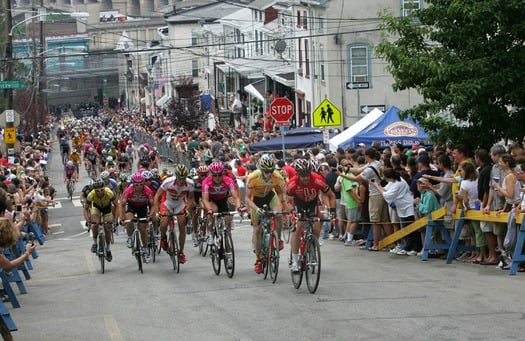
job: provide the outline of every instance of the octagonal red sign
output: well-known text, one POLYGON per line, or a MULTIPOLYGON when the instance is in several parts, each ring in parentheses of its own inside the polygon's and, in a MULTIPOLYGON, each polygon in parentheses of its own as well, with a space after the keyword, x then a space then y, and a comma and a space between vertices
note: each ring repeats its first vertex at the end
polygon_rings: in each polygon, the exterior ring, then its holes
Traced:
POLYGON ((284 97, 278 97, 280 98, 275 98, 271 104, 269 109, 270 115, 275 121, 280 122, 289 121, 294 114, 294 106, 292 102, 288 98, 284 97))

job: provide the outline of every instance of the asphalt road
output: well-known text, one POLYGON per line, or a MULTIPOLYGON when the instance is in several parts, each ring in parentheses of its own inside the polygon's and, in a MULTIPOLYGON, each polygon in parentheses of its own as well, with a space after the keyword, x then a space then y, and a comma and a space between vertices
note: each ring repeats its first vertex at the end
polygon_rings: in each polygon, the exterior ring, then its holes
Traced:
POLYGON ((97 259, 89 251, 91 239, 82 226, 81 209, 75 202, 66 199, 59 161, 52 159, 50 174, 59 191, 61 206, 49 211, 53 233, 44 246, 39 247, 40 257, 33 261, 32 279, 24 282, 29 294, 18 296, 22 308, 9 310, 19 329, 13 334, 17 340, 328 340, 522 340, 525 287, 523 274, 513 277, 495 267, 458 263, 446 265, 444 260, 434 259, 424 262, 416 257, 392 255, 386 252, 370 252, 344 246, 338 241, 326 241, 322 248, 322 276, 317 294, 309 294, 304 284, 299 290, 293 289, 287 265, 288 244, 283 251, 277 283, 273 284, 253 272, 254 257, 251 248, 251 228, 248 222, 236 223, 233 234, 236 251, 236 272, 231 280, 223 272, 217 277, 213 272, 210 259, 201 257, 191 244, 186 247, 187 262, 177 274, 172 270, 167 255, 162 253, 155 264, 146 264, 144 273, 140 274, 121 233, 112 248, 114 260, 107 265, 105 274, 99 273, 97 259))

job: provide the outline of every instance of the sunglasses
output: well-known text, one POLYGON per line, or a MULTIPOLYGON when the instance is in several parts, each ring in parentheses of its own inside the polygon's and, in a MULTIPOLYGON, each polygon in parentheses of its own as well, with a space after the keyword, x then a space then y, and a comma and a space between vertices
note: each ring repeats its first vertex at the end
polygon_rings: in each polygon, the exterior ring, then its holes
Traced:
POLYGON ((205 177, 208 175, 204 174, 199 174, 199 177, 205 177))
POLYGON ((96 188, 95 191, 98 192, 103 192, 104 190, 104 188, 96 188))
POLYGON ((142 186, 145 184, 143 183, 133 183, 133 186, 142 186))
POLYGON ((223 175, 222 173, 220 174, 212 174, 212 177, 219 177, 223 175))
POLYGON ((272 172, 275 170, 264 170, 263 172, 266 174, 274 173, 272 172))

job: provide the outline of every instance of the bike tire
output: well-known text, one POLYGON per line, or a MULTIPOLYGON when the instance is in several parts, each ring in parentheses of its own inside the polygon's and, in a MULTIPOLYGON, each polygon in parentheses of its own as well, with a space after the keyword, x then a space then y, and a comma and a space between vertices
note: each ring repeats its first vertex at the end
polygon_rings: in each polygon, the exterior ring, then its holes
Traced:
POLYGON ((306 250, 304 258, 305 266, 306 278, 306 282, 308 289, 311 294, 315 293, 318 287, 320 279, 321 269, 321 257, 320 248, 318 240, 316 236, 312 235, 309 239, 307 243, 306 250))
POLYGON ((100 263, 100 265, 101 273, 104 274, 105 272, 105 236, 104 238, 103 234, 99 233, 98 238, 98 249, 97 251, 100 263))
POLYGON ((134 253, 138 265, 138 269, 142 274, 143 272, 142 256, 141 251, 140 235, 139 231, 135 231, 134 234, 134 241, 133 245, 134 253))
POLYGON ((279 241, 278 236, 276 231, 273 231, 270 237, 270 241, 267 256, 267 260, 270 276, 271 281, 272 279, 272 283, 275 283, 277 279, 279 268, 280 255, 279 254, 279 241))
MULTIPOLYGON (((298 263, 299 271, 295 272, 290 271, 291 275, 292 282, 295 289, 299 289, 301 285, 303 276, 302 263, 301 259, 298 263)), ((291 265, 293 261, 292 258, 292 254, 290 250, 290 254, 289 263, 291 265)))
POLYGON ((232 236, 230 231, 224 231, 224 237, 223 242, 224 250, 223 255, 225 270, 229 278, 232 278, 234 274, 235 268, 235 256, 233 240, 232 236), (226 245, 230 246, 229 247, 232 259, 232 267, 228 268, 227 264, 226 249, 226 245))
POLYGON ((153 228, 150 224, 149 228, 148 237, 149 237, 148 254, 151 258, 153 263, 155 263, 156 257, 156 249, 157 247, 155 234, 153 230, 153 228))
POLYGON ((287 217, 283 225, 282 231, 282 235, 284 242, 288 244, 290 239, 290 235, 292 227, 292 225, 289 217, 287 217))
POLYGON ((220 251, 219 247, 215 244, 214 244, 210 246, 209 245, 209 250, 211 258, 212 264, 213 269, 216 275, 219 275, 221 270, 221 262, 220 251))
MULTIPOLYGON (((261 247, 260 254, 260 260, 262 264, 263 272, 263 279, 266 280, 268 276, 269 271, 268 252, 269 248, 264 246, 261 247)), ((264 234, 263 237, 264 238, 265 238, 264 234)))
POLYGON ((199 217, 199 236, 198 234, 199 242, 199 252, 203 258, 204 257, 205 257, 207 253, 209 248, 207 243, 206 234, 206 224, 205 220, 201 220, 199 217))
POLYGON ((178 245, 176 237, 174 230, 169 231, 170 238, 169 236, 169 246, 168 246, 170 253, 170 257, 172 262, 173 268, 173 270, 179 273, 180 267, 179 256, 179 252, 178 245))

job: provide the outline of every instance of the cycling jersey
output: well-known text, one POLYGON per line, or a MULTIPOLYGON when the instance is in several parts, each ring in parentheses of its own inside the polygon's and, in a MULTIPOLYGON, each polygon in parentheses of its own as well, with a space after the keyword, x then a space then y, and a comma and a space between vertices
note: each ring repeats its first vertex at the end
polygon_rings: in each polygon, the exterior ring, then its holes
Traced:
POLYGON ((268 182, 265 178, 261 170, 256 170, 249 175, 247 179, 247 188, 250 188, 251 190, 252 197, 265 197, 277 187, 280 187, 285 185, 284 179, 282 177, 278 172, 274 171, 268 182))
POLYGON ((133 206, 142 206, 146 205, 151 202, 153 202, 154 195, 152 190, 147 186, 143 186, 143 190, 142 193, 137 193, 134 189, 133 185, 129 185, 124 191, 122 195, 121 201, 133 206))
POLYGON ((331 189, 322 175, 312 172, 310 175, 310 179, 308 184, 306 186, 301 183, 298 176, 294 176, 287 185, 286 190, 287 195, 292 196, 297 199, 303 202, 307 202, 316 201, 320 193, 321 192, 326 193, 331 189))
POLYGON ((98 195, 94 189, 88 194, 87 198, 87 202, 91 204, 93 208, 100 210, 104 214, 110 213, 112 204, 116 197, 112 190, 107 187, 104 187, 103 195, 98 195))
POLYGON ((189 179, 185 179, 185 184, 181 186, 177 183, 177 179, 174 175, 164 180, 160 186, 160 188, 165 192, 163 196, 163 200, 160 210, 161 214, 167 214, 166 209, 174 213, 178 213, 182 212, 186 209, 187 197, 189 193, 194 191, 194 186, 193 181, 189 179))
POLYGON ((209 199, 215 201, 223 200, 227 198, 230 194, 232 192, 236 191, 236 186, 234 180, 228 177, 224 176, 222 178, 222 182, 217 186, 213 181, 212 176, 208 176, 203 180, 202 185, 202 194, 208 194, 209 199))
POLYGON ((64 168, 66 177, 69 179, 70 179, 77 170, 77 167, 73 165, 74 166, 65 166, 64 168))

